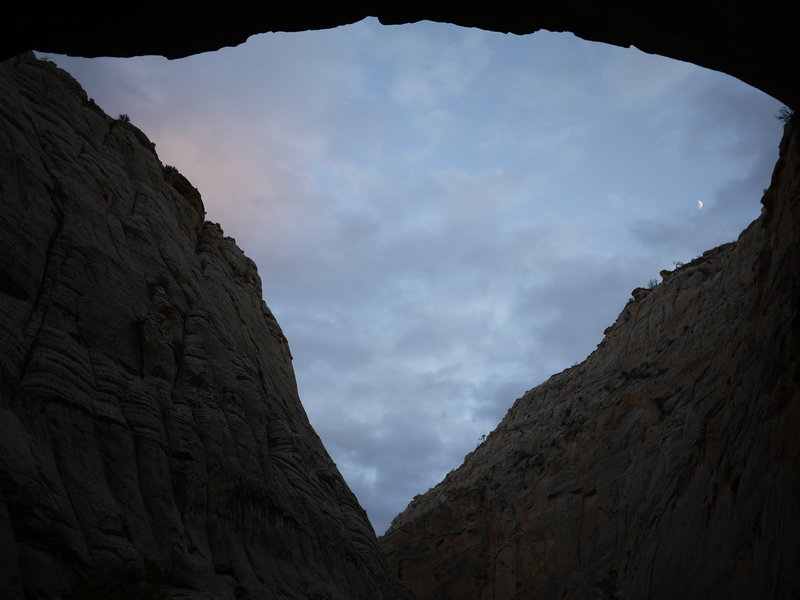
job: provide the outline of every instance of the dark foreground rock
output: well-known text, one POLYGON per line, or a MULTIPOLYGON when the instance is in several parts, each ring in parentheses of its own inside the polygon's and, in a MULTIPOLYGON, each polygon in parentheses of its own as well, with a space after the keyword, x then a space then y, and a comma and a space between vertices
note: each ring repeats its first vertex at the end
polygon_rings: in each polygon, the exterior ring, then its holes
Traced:
POLYGON ((710 251, 666 276, 654 290, 639 290, 586 362, 560 373, 518 399, 496 430, 436 487, 416 498, 394 521, 381 543, 393 568, 421 600, 435 599, 688 598, 721 599, 800 598, 800 269, 800 126, 796 121, 787 127, 772 182, 764 197, 762 215, 734 242, 710 251))
POLYGON ((6 599, 139 597, 249 598, 389 599, 407 596, 388 574, 369 521, 310 426, 297 395, 288 344, 261 296, 261 283, 255 266, 217 225, 205 221, 199 193, 178 173, 162 166, 147 136, 126 121, 107 117, 67 74, 28 55, 0 64, 0 492, 0 597, 6 599))
POLYGON ((174 58, 243 43, 249 36, 268 31, 295 31, 342 26, 373 15, 386 25, 429 20, 501 32, 532 33, 540 30, 569 31, 584 39, 637 48, 728 73, 795 108, 800 108, 800 82, 795 74, 800 70, 800 4, 778 0, 763 0, 734 7, 712 0, 694 0, 690 2, 665 2, 658 0, 616 0, 612 2, 573 0, 566 2, 378 2, 367 0, 351 0, 347 2, 216 4, 206 7, 160 4, 157 16, 147 7, 125 3, 107 3, 99 16, 95 6, 87 3, 15 3, 13 17, 0 21, 0 60, 29 50, 85 56, 126 56, 158 54, 174 58))

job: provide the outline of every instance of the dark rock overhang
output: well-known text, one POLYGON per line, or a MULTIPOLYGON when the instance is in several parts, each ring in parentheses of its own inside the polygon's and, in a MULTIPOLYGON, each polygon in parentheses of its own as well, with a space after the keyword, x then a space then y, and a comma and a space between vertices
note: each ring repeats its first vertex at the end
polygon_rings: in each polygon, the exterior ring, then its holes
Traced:
POLYGON ((342 3, 313 2, 284 4, 268 3, 247 7, 215 3, 204 9, 195 3, 190 10, 125 4, 111 4, 99 11, 86 5, 70 3, 47 7, 34 3, 14 7, 20 13, 4 21, 0 38, 0 60, 30 50, 85 56, 128 56, 154 54, 175 58, 243 43, 251 35, 271 31, 295 31, 326 28, 349 24, 373 15, 386 25, 429 20, 516 34, 532 33, 541 29, 572 32, 582 38, 626 47, 632 45, 644 51, 690 62, 726 73, 760 89, 793 108, 800 106, 800 81, 794 75, 800 71, 800 5, 773 1, 735 5, 711 0, 689 2, 562 0, 555 2, 534 2, 524 5, 504 1, 473 9, 462 3, 389 3, 358 2, 342 3))

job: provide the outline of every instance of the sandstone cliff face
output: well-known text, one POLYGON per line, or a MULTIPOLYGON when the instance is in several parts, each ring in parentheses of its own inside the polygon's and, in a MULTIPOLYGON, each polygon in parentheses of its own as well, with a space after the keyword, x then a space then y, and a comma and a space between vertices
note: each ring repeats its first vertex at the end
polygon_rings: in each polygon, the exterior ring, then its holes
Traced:
POLYGON ((197 598, 398 598, 407 596, 389 575, 367 518, 314 433, 299 402, 287 342, 263 300, 257 268, 215 224, 206 222, 199 193, 173 169, 164 169, 147 137, 129 123, 106 116, 67 74, 28 55, 0 64, 0 367, 0 598, 100 597, 101 591, 129 592, 147 582, 141 593, 197 598))
POLYGON ((391 565, 420 599, 587 598, 800 598, 800 287, 800 129, 796 120, 787 129, 762 215, 735 242, 718 248, 665 276, 665 281, 648 293, 643 290, 624 309, 595 352, 584 363, 560 373, 518 399, 494 432, 437 486, 412 501, 381 540, 391 565))

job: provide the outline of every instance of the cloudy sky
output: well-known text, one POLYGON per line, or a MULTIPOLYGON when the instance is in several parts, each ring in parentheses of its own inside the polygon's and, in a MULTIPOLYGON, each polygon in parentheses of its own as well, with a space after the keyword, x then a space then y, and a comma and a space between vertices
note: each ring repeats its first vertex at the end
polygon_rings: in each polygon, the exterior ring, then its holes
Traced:
POLYGON ((329 31, 255 36, 242 46, 175 61, 155 57, 92 60, 53 56, 111 116, 125 112, 155 143, 163 163, 174 165, 200 189, 208 212, 260 267, 265 298, 290 340, 302 400, 317 431, 380 534, 413 497, 435 484, 493 429, 516 398, 551 375, 585 358, 597 345, 635 287, 737 235, 759 212, 762 189, 767 187, 782 128, 775 115, 781 104, 732 78, 672 60, 547 32, 520 37, 429 23, 389 27, 369 20, 329 31))

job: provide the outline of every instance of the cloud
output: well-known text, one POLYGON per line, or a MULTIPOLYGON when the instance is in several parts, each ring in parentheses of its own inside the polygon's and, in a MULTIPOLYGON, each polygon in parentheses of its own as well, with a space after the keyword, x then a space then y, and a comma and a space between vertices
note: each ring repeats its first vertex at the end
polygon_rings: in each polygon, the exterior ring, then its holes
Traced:
POLYGON ((710 248, 737 238, 742 228, 759 215, 762 192, 769 182, 777 157, 777 147, 783 125, 773 117, 779 104, 765 95, 749 89, 727 76, 714 74, 705 85, 695 90, 695 99, 682 128, 670 130, 669 134, 680 149, 678 162, 686 171, 685 183, 691 184, 694 177, 698 184, 695 190, 690 188, 688 194, 670 210, 661 211, 656 218, 638 218, 630 221, 628 227, 639 242, 661 255, 672 255, 684 262, 710 248), (703 211, 696 211, 697 200, 703 201, 703 211))
POLYGON ((152 58, 89 61, 60 58, 107 111, 127 114, 155 140, 162 160, 176 166, 201 190, 209 212, 259 265, 265 297, 290 340, 301 397, 313 424, 380 533, 409 500, 439 481, 490 431, 517 397, 553 373, 585 358, 623 307, 630 292, 663 269, 730 238, 757 214, 760 189, 766 186, 779 135, 774 101, 727 78, 683 64, 561 35, 510 36, 433 24, 385 28, 371 20, 331 31, 256 36, 242 46, 175 62, 152 58))
POLYGON ((392 27, 380 34, 380 41, 376 44, 375 55, 382 65, 390 70, 389 98, 409 110, 437 106, 456 100, 472 87, 492 58, 493 49, 489 43, 492 33, 476 30, 466 31, 447 25, 427 22, 413 28, 403 27, 392 27))
POLYGON ((602 63, 599 75, 604 85, 605 93, 612 97, 614 104, 623 106, 633 104, 652 106, 654 101, 660 97, 671 93, 677 88, 683 87, 687 80, 701 70, 692 64, 642 52, 635 48, 626 49, 613 47, 608 50, 608 59, 602 63))

